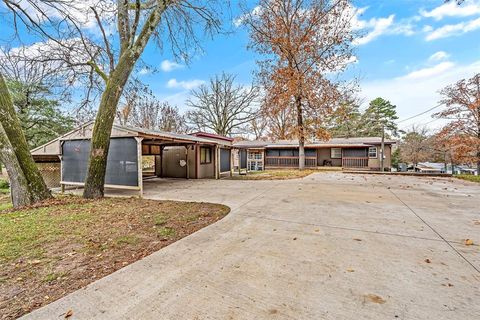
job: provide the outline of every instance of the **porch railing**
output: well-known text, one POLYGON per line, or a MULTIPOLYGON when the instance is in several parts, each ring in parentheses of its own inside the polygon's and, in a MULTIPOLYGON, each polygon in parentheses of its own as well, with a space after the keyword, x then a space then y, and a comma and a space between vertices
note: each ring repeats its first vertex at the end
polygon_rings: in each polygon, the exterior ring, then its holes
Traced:
MULTIPOLYGON (((299 158, 297 157, 267 157, 269 156, 265 157, 265 164, 266 166, 275 167, 298 167, 299 163, 299 158)), ((315 157, 305 157, 305 166, 308 167, 313 167, 317 166, 317 158, 315 157)))
POLYGON ((347 168, 367 168, 368 166, 368 157, 350 157, 346 158, 343 158, 342 161, 342 167, 347 168))

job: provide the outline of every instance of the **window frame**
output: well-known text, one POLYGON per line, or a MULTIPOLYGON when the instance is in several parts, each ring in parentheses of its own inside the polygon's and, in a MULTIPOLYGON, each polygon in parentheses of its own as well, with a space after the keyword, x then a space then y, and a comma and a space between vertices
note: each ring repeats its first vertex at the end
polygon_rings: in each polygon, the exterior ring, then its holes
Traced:
POLYGON ((370 146, 368 149, 368 158, 371 159, 377 159, 378 157, 378 148, 375 146, 370 146), (372 156, 371 154, 371 150, 375 149, 373 150, 375 150, 375 156, 372 156))
POLYGON ((342 148, 330 148, 330 158, 333 159, 341 159, 342 157, 342 148), (340 155, 339 156, 335 156, 334 151, 335 150, 339 150, 340 155))
POLYGON ((212 162, 212 148, 207 146, 201 146, 200 149, 200 163, 201 165, 206 164, 211 164, 212 162), (208 155, 208 162, 207 159, 207 153, 208 155), (204 155, 204 159, 202 159, 203 157, 204 155))

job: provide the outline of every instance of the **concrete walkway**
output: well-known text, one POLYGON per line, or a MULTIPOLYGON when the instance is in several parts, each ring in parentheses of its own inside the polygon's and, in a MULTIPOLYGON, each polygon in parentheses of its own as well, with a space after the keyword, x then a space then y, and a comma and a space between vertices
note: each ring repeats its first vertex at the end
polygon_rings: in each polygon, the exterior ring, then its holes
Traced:
POLYGON ((472 183, 449 179, 319 173, 301 180, 281 181, 248 181, 214 180, 186 181, 176 180, 150 181, 146 183, 146 196, 151 198, 217 202, 229 205, 233 210, 226 218, 161 250, 156 253, 26 316, 25 319, 56 319, 69 310, 73 311, 72 319, 374 319, 480 319, 480 249, 478 245, 465 246, 462 240, 469 238, 480 244, 480 187, 472 183))

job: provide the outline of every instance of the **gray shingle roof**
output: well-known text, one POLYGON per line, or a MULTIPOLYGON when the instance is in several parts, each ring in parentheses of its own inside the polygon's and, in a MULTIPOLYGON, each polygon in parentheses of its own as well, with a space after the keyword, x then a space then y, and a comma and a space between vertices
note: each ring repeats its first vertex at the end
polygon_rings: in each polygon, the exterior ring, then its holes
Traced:
MULTIPOLYGON (((354 137, 352 138, 333 138, 329 140, 323 141, 314 141, 305 143, 306 147, 333 147, 337 146, 341 147, 356 146, 364 146, 377 145, 381 143, 381 137, 354 137)), ((270 141, 265 141, 255 140, 253 141, 241 141, 233 144, 235 147, 246 148, 279 148, 294 147, 298 146, 298 140, 279 140, 274 142, 270 141)), ((395 144, 395 140, 385 139, 385 144, 395 144)))

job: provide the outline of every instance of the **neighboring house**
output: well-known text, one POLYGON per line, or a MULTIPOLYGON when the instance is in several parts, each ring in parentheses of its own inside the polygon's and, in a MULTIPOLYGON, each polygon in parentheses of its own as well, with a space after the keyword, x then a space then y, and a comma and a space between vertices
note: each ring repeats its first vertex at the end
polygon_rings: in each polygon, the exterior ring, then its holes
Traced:
MULTIPOLYGON (((333 138, 327 141, 317 141, 306 143, 305 148, 305 166, 310 167, 331 166, 352 169, 380 170, 381 162, 381 138, 375 137, 361 137, 357 138, 333 138)), ((299 158, 298 154, 299 150, 298 141, 293 140, 272 142, 255 140, 256 141, 241 141, 233 144, 234 148, 239 149, 239 160, 241 168, 246 168, 251 171, 263 170, 271 168, 289 168, 298 167, 299 163, 299 158)), ((391 167, 391 154, 392 146, 396 142, 392 140, 385 140, 384 167, 389 171, 391 167)))
MULTIPOLYGON (((129 189, 143 191, 144 167, 143 162, 146 157, 150 158, 148 163, 153 163, 153 169, 147 174, 159 177, 188 178, 192 179, 211 178, 218 178, 223 174, 231 174, 232 162, 231 152, 233 139, 225 137, 200 132, 190 135, 170 133, 118 125, 115 124, 112 129, 105 181, 106 187, 129 189)), ((86 176, 90 151, 90 140, 92 136, 93 122, 90 122, 60 137, 32 150, 32 156, 39 166, 50 187, 70 185, 82 186, 86 176)))
POLYGON ((423 163, 419 163, 415 166, 411 166, 410 169, 412 171, 419 172, 417 173, 434 174, 447 173, 445 170, 445 165, 441 163, 435 163, 425 162, 423 163))
POLYGON ((444 163, 424 162, 415 165, 417 166, 411 165, 408 170, 423 173, 436 173, 459 174, 466 174, 477 175, 477 169, 466 165, 455 165, 453 169, 451 164, 446 164, 446 167, 444 163))

